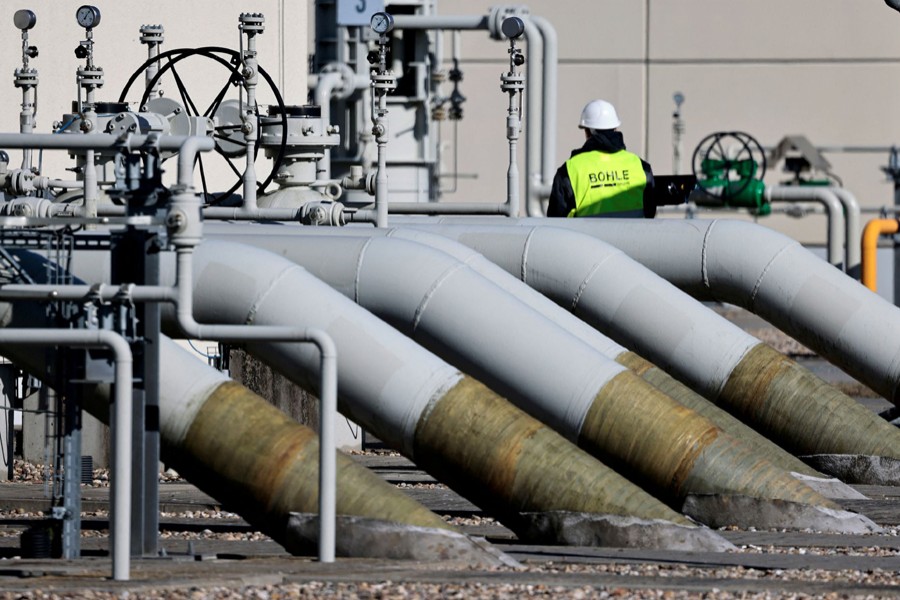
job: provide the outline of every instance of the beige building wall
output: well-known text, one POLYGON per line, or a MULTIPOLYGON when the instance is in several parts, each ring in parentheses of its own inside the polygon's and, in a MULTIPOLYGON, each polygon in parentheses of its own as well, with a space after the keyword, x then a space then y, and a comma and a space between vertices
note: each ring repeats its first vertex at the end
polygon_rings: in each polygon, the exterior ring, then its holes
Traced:
MULTIPOLYGON (((527 6, 555 26, 559 39, 558 130, 555 161, 560 165, 582 138, 575 125, 581 106, 594 97, 605 97, 618 105, 628 146, 649 160, 657 173, 672 172, 672 94, 678 90, 686 95, 683 169, 688 168, 692 150, 705 135, 720 130, 745 130, 769 147, 788 134, 805 134, 815 145, 891 146, 900 135, 900 15, 877 0, 678 0, 532 0, 527 6)), ((151 3, 127 1, 98 3, 104 17, 95 32, 95 62, 106 70, 106 85, 97 95, 100 100, 116 100, 129 75, 146 58, 146 48, 139 43, 139 26, 145 22, 165 25, 165 49, 211 45, 238 48, 237 16, 242 12, 263 12, 268 28, 259 39, 260 63, 270 72, 289 104, 306 103, 306 70, 313 0, 199 0, 192 2, 161 0, 151 3)), ((506 96, 500 90, 500 74, 507 69, 506 43, 491 41, 485 32, 462 33, 464 120, 458 124, 459 147, 454 154, 452 123, 442 124, 446 172, 458 171, 458 179, 445 178, 448 201, 503 201, 508 146, 505 137, 506 96)), ((11 24, 14 10, 26 7, 35 11, 39 22, 29 36, 41 53, 31 64, 40 72, 37 131, 46 132, 68 111, 76 93, 75 72, 81 62, 72 54, 83 34, 73 17, 80 0, 35 0, 0 5, 0 27, 6 27, 5 51, 0 54, 0 97, 6 110, 0 113, 0 131, 17 131, 21 93, 11 85, 20 55, 19 33, 11 24)), ((892 188, 879 168, 887 163, 887 152, 868 154, 828 154, 835 172, 866 208, 893 203, 892 188)), ((191 93, 206 98, 221 87, 225 74, 220 67, 202 62, 180 69, 191 93)), ((775 216, 761 221, 807 242, 824 242, 824 216, 798 220, 775 216)), ((448 15, 486 14, 494 2, 487 0, 445 0, 438 3, 438 13, 448 15)), ((57 173, 70 164, 65 158, 45 156, 45 171, 57 173)), ((777 183, 784 174, 770 171, 766 182, 777 183)), ((520 145, 520 169, 524 172, 524 139, 520 145)), ((272 100, 268 92, 261 88, 261 102, 272 100)))
MULTIPOLYGON (((768 147, 789 134, 803 134, 818 146, 892 146, 900 137, 900 15, 876 0, 678 0, 565 0, 532 0, 528 7, 555 25, 559 38, 559 94, 557 161, 560 165, 583 139, 575 127, 581 106, 595 96, 611 100, 619 110, 628 147, 649 160, 657 173, 673 173, 672 122, 673 93, 680 90, 687 98, 681 110, 685 125, 682 171, 690 168, 691 153, 702 138, 715 131, 744 130, 768 147)), ((460 124, 459 187, 452 200, 499 199, 505 198, 506 143, 504 130, 505 98, 499 89, 499 79, 507 64, 506 44, 490 41, 484 32, 463 33, 463 92, 468 98, 464 121, 460 124)), ((871 208, 893 204, 893 191, 880 167, 887 164, 887 151, 869 154, 826 154, 835 172, 863 206, 871 208)), ((800 220, 775 215, 759 221, 811 244, 825 242, 825 216, 815 216, 800 220)), ((484 14, 493 2, 466 0, 439 4, 441 14, 484 14)), ((765 180, 773 185, 787 176, 771 169, 765 180)))

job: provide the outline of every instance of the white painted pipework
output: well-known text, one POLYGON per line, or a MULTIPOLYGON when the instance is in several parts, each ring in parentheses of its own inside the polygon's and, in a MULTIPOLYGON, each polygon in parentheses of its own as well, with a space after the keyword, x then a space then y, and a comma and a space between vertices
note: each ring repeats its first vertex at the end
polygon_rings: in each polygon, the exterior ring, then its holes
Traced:
POLYGON ((858 281, 861 276, 861 240, 862 236, 861 217, 861 208, 854 194, 845 188, 837 187, 831 187, 830 189, 842 204, 845 221, 846 273, 858 281))
POLYGON ((765 199, 769 202, 789 201, 813 201, 823 204, 826 209, 828 223, 827 238, 827 254, 829 263, 843 270, 845 265, 844 258, 844 213, 842 204, 831 188, 812 186, 766 186, 765 191, 765 199))
POLYGON ((758 314, 890 400, 900 403, 900 347, 892 341, 900 338, 900 309, 818 258, 795 241, 770 229, 749 223, 730 220, 660 220, 607 222, 601 219, 557 219, 552 224, 586 233, 614 245, 667 280, 699 299, 729 302, 758 314))
POLYGON ((113 580, 126 581, 130 579, 131 501, 132 457, 132 397, 133 359, 130 346, 121 335, 108 330, 83 330, 24 328, 2 328, 0 332, 0 345, 22 345, 46 347, 57 346, 107 347, 114 355, 114 376, 115 380, 113 402, 114 413, 112 470, 113 474, 110 493, 111 515, 111 529, 110 552, 112 557, 113 580))
POLYGON ((542 116, 541 121, 542 133, 539 139, 535 136, 526 137, 527 144, 533 143, 542 151, 540 174, 540 179, 534 181, 526 202, 526 212, 529 217, 539 217, 545 214, 540 198, 549 196, 556 165, 557 109, 558 40, 555 28, 543 17, 534 15, 529 18, 537 27, 542 37, 543 45, 543 53, 542 116))
MULTIPOLYGON (((336 90, 341 89, 343 77, 339 73, 333 72, 319 74, 314 88, 313 102, 320 107, 322 121, 326 127, 331 126, 330 115, 330 107, 331 99, 336 90)), ((316 173, 317 171, 317 178, 326 179, 330 179, 331 165, 331 152, 330 148, 326 146, 323 152, 323 156, 317 160, 316 173)), ((368 86, 368 78, 365 78, 365 85, 368 86)))
MULTIPOLYGON (((558 44, 556 33, 549 21, 538 16, 523 14, 521 18, 525 24, 525 36, 528 43, 529 55, 526 65, 526 121, 525 125, 526 145, 526 211, 529 216, 540 216, 543 211, 540 201, 541 195, 548 195, 555 169, 557 124, 556 117, 557 98, 558 44), (537 94, 539 82, 541 93, 537 94), (542 58, 537 60, 539 54, 542 58)), ((490 15, 477 16, 417 15, 395 15, 395 29, 475 30, 491 30, 490 15)))

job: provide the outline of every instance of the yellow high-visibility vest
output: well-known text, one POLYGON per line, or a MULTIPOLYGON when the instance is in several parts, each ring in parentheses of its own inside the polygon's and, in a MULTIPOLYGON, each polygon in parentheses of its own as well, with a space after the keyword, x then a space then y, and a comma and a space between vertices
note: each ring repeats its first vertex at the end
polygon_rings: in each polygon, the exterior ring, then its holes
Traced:
POLYGON ((627 212, 641 213, 643 206, 643 194, 647 181, 641 160, 637 155, 624 150, 609 154, 597 151, 581 152, 565 162, 574 194, 576 206, 567 216, 572 217, 589 217, 612 213, 627 212))

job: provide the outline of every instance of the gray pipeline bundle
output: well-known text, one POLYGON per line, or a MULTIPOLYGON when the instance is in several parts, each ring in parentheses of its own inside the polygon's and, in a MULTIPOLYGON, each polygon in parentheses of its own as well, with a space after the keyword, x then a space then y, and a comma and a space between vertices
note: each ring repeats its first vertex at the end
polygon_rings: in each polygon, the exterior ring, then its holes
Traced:
MULTIPOLYGON (((689 521, 472 378, 444 362, 294 264, 278 256, 248 246, 223 242, 206 242, 193 255, 194 315, 200 322, 316 327, 327 331, 338 347, 339 406, 341 411, 440 480, 514 528, 521 526, 519 513, 561 511, 630 516, 690 525, 689 521)), ((249 351, 298 384, 314 392, 317 388, 318 355, 309 345, 273 342, 247 344, 249 351)), ((74 270, 85 281, 108 281, 107 263, 99 253, 85 253, 73 257, 74 270)), ((174 274, 168 271, 166 281, 174 281, 174 274)), ((169 320, 173 311, 164 311, 169 320)))
POLYGON ((262 237, 255 241, 268 247, 311 270, 315 275, 463 370, 474 376, 617 469, 675 502, 690 493, 728 493, 825 505, 831 504, 703 417, 687 409, 507 293, 458 260, 440 251, 403 240, 379 237, 304 235, 299 231, 293 237, 262 237))
MULTIPOLYGON (((787 449, 800 454, 861 454, 900 458, 900 432, 860 404, 705 307, 616 248, 589 235, 552 226, 572 219, 553 219, 534 227, 522 221, 505 227, 445 225, 431 226, 426 229, 466 244, 606 334, 651 360, 787 449)), ((663 247, 670 239, 663 225, 655 236, 646 228, 632 235, 648 243, 651 238, 663 247)), ((602 231, 615 230, 621 238, 633 226, 642 227, 640 222, 617 219, 623 223, 603 224, 602 231)), ((591 218, 583 228, 601 228, 591 218)), ((683 266, 676 255, 667 258, 683 266)), ((655 260, 666 262, 660 251, 655 260)))

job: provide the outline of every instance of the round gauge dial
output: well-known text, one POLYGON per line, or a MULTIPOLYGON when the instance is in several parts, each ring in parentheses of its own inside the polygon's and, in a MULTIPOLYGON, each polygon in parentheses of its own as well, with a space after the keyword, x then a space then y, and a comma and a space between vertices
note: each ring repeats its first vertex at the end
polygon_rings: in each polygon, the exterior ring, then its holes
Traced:
POLYGON ((378 34, 383 35, 391 31, 394 26, 394 19, 389 13, 383 12, 378 12, 372 15, 370 23, 371 28, 378 34))
POLYGON ((90 5, 83 5, 76 10, 76 19, 79 25, 85 28, 91 28, 98 25, 101 17, 99 9, 97 7, 90 5))
POLYGON ((14 15, 14 25, 21 30, 28 30, 34 27, 36 23, 36 16, 34 12, 26 9, 17 10, 14 15))

